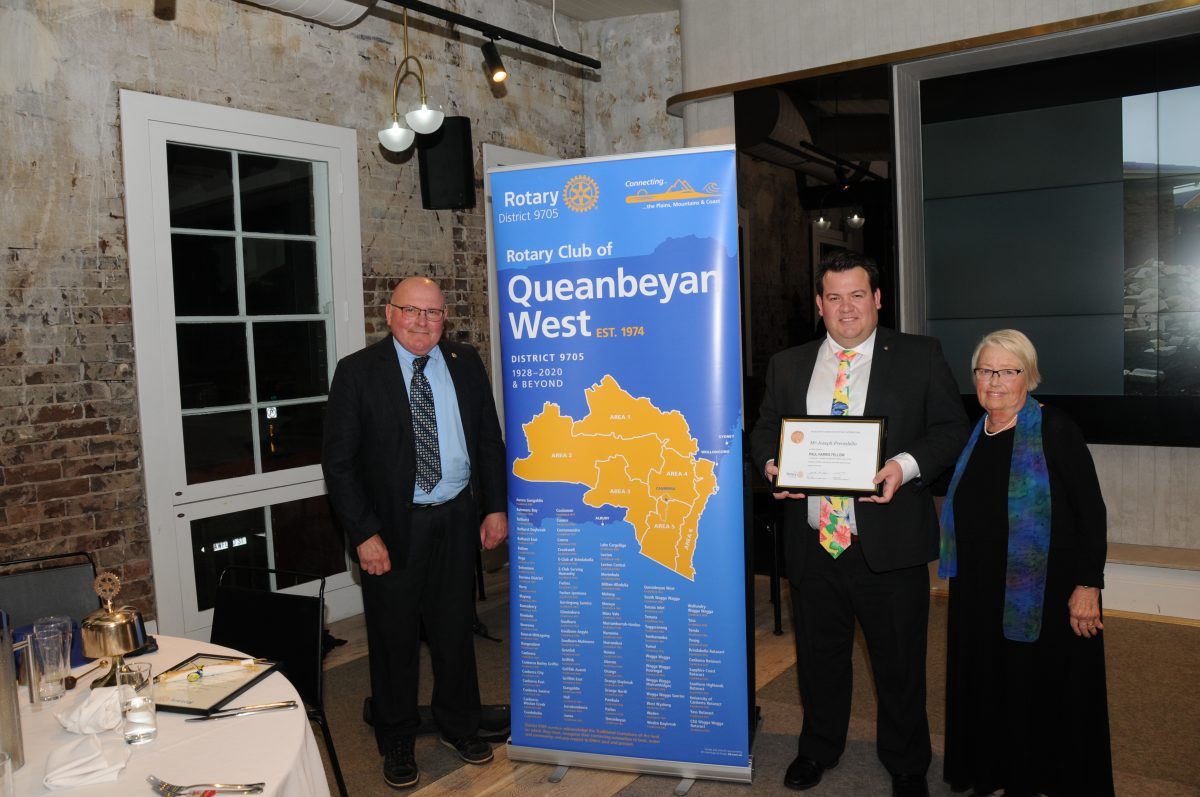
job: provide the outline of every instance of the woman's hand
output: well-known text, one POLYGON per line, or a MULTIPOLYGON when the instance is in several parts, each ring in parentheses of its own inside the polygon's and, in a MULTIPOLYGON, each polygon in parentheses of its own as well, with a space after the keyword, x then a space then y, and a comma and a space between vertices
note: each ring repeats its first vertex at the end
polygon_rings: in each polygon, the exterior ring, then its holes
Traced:
POLYGON ((1077 586, 1068 601, 1069 614, 1071 627, 1076 635, 1088 638, 1096 636, 1104 627, 1101 620, 1100 607, 1100 590, 1096 587, 1077 586))

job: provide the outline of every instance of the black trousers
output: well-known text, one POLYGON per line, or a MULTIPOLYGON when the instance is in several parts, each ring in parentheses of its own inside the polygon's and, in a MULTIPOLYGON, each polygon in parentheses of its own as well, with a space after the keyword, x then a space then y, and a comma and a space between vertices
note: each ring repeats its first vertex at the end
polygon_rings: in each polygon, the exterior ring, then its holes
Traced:
POLYGON ((932 757, 926 708, 925 668, 929 601, 928 568, 924 565, 879 573, 871 571, 856 543, 835 560, 819 545, 817 531, 813 531, 797 583, 791 583, 791 601, 797 652, 797 666, 804 717, 797 753, 828 766, 840 757, 846 745, 852 698, 852 657, 856 618, 863 628, 877 692, 877 754, 892 775, 926 773, 932 757))
POLYGON ((438 507, 413 509, 408 559, 402 568, 395 566, 382 576, 361 575, 368 638, 373 722, 380 753, 387 753, 403 735, 413 734, 421 723, 418 710, 419 648, 422 625, 431 655, 434 683, 431 711, 443 735, 453 738, 477 734, 480 714, 480 701, 472 629, 475 615, 473 585, 479 538, 479 519, 470 496, 463 495, 438 507))

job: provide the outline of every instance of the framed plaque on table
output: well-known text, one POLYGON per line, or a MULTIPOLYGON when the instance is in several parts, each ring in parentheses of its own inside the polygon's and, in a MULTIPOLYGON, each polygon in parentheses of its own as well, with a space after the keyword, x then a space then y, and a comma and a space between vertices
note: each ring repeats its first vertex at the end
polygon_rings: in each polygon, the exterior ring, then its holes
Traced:
POLYGON ((160 710, 203 715, 218 711, 230 701, 278 668, 280 663, 259 659, 212 654, 197 653, 154 677, 156 705, 160 710))
POLYGON ((873 481, 882 466, 886 431, 886 418, 857 416, 803 416, 784 418, 781 422, 779 451, 775 461, 779 471, 775 481, 776 489, 796 492, 808 495, 873 496, 879 494, 879 486, 873 481))

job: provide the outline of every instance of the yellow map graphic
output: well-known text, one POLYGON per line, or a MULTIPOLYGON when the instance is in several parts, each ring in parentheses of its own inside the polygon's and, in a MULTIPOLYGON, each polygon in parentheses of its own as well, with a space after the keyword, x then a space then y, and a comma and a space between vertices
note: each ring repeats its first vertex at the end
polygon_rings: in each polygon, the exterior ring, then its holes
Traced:
POLYGON ((589 412, 581 421, 562 415, 558 405, 548 402, 523 428, 531 455, 514 463, 514 475, 526 480, 577 483, 589 488, 582 498, 586 505, 597 508, 608 504, 626 509, 642 554, 689 579, 694 579, 693 559, 698 538, 698 524, 709 498, 716 492, 715 461, 697 457, 698 446, 683 415, 677 411, 663 412, 647 398, 635 398, 623 389, 610 374, 585 391, 589 412))

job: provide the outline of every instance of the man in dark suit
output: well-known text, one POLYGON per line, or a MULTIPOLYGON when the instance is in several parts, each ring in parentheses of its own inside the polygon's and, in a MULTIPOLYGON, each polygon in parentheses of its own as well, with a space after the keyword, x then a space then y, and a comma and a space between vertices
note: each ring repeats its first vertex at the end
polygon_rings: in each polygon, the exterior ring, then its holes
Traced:
POLYGON ((930 484, 953 465, 967 438, 968 424, 957 386, 936 340, 877 327, 881 299, 875 262, 856 253, 840 252, 820 263, 817 306, 829 337, 778 353, 770 362, 760 417, 750 436, 754 462, 769 479, 775 479, 781 419, 789 416, 844 414, 887 417, 886 462, 875 478, 880 494, 851 501, 777 492, 774 497, 787 501, 784 510, 785 560, 789 580, 804 720, 796 757, 786 772, 785 785, 798 790, 813 788, 838 761, 846 744, 852 692, 851 658, 856 617, 865 634, 878 696, 877 753, 892 776, 893 795, 922 797, 929 793, 925 775, 932 755, 925 704, 925 661, 929 597, 928 562, 938 557, 938 530, 930 484))
POLYGON ((493 759, 491 747, 478 737, 480 702, 473 642, 473 580, 478 547, 494 548, 507 537, 505 452, 488 377, 474 348, 442 340, 446 302, 436 282, 415 276, 398 283, 384 312, 392 335, 342 360, 334 373, 325 420, 322 463, 330 500, 360 568, 369 650, 373 722, 387 783, 396 789, 412 786, 420 779, 414 753, 414 733, 420 723, 417 704, 420 632, 423 626, 431 653, 434 677, 432 708, 443 742, 468 763, 481 764, 493 759))

